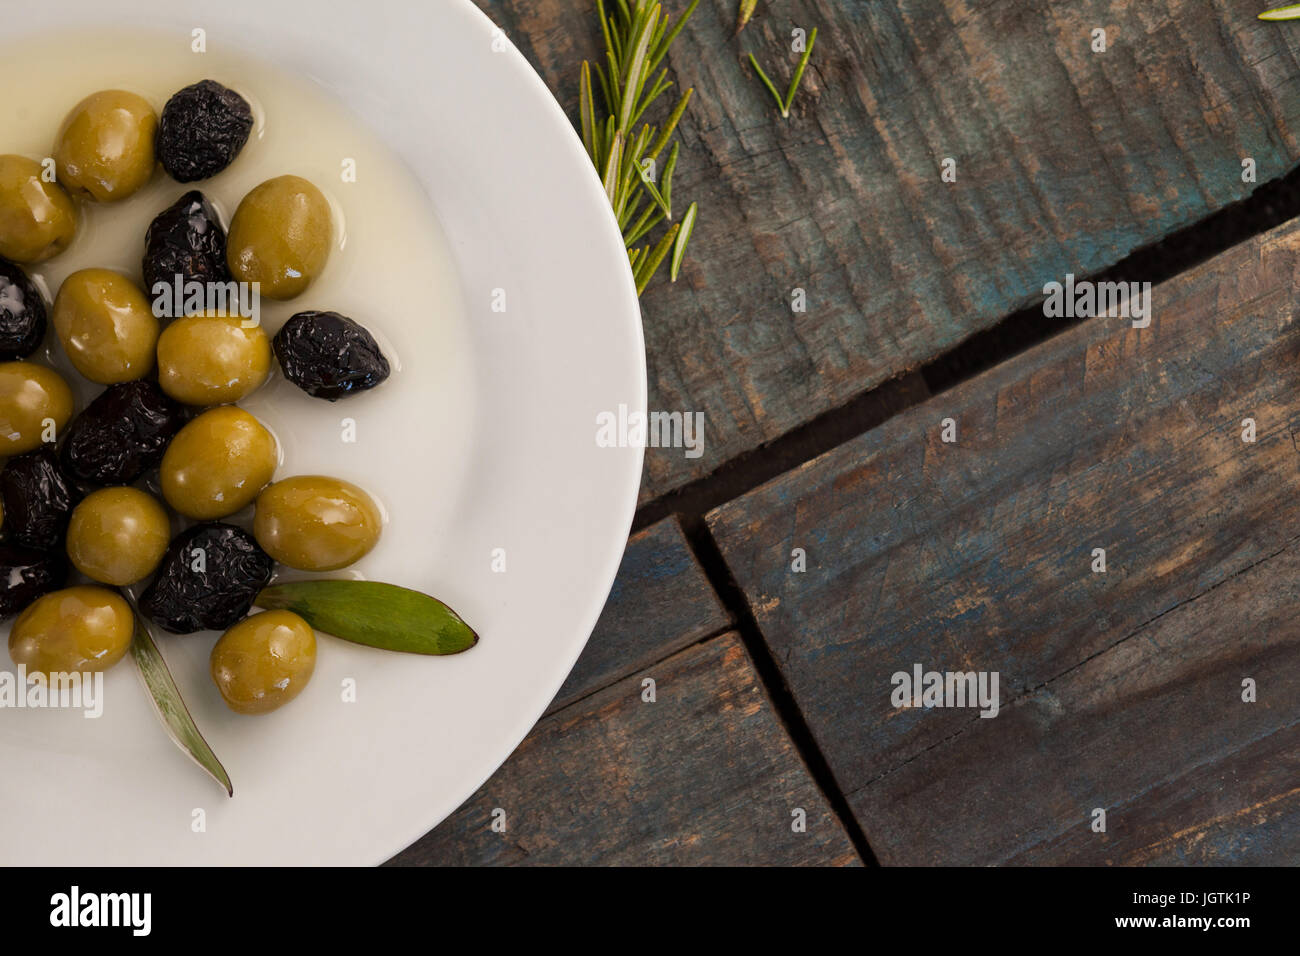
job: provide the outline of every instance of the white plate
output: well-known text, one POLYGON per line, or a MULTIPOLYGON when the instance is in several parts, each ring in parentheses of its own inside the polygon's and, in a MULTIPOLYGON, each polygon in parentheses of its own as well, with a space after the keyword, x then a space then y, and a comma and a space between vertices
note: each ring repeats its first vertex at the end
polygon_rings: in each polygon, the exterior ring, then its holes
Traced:
MULTIPOLYGON (((415 841, 473 793, 521 741, 556 692, 583 647, 612 584, 632 519, 641 470, 641 449, 596 447, 596 417, 602 410, 645 409, 645 368, 639 309, 616 223, 572 127, 534 71, 468 0, 333 2, 230 0, 218 6, 115 0, 110 20, 118 27, 174 31, 182 42, 201 27, 210 49, 225 45, 326 86, 409 165, 433 203, 459 282, 460 308, 409 320, 442 322, 439 341, 459 343, 455 356, 400 355, 406 376, 452 361, 463 388, 419 391, 433 399, 396 409, 391 434, 374 444, 373 475, 363 481, 383 499, 394 521, 366 574, 438 593, 483 635, 475 650, 447 659, 390 654, 323 638, 317 675, 300 700, 266 719, 226 713, 203 672, 208 643, 165 642, 164 649, 197 719, 235 781, 231 800, 175 748, 158 724, 128 660, 107 674, 103 717, 86 721, 78 711, 0 710, 0 863, 13 864, 375 864, 415 841), (345 677, 357 682, 357 702, 340 700, 345 677), (494 289, 507 289, 507 312, 492 311, 494 289), (492 571, 492 554, 505 550, 506 573, 492 571)), ((4 42, 109 20, 101 0, 72 0, 7 10, 4 42)), ((287 436, 286 458, 331 455, 287 436)), ((401 341, 403 328, 379 327, 401 341)))

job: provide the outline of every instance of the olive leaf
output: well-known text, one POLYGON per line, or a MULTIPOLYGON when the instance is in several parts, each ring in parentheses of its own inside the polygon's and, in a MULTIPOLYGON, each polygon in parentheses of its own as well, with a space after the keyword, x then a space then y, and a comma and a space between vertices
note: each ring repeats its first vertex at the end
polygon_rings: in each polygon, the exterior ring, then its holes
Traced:
POLYGON ((462 652, 477 644, 478 635, 446 604, 426 594, 394 585, 377 582, 329 579, 288 582, 269 586, 260 592, 254 602, 257 606, 270 610, 288 610, 300 616, 317 630, 351 642, 382 649, 429 655, 448 655, 462 652))
POLYGON ((198 729, 143 618, 136 612, 135 617, 135 629, 131 646, 132 656, 142 680, 150 694, 157 714, 174 742, 233 796, 233 787, 228 774, 198 729))

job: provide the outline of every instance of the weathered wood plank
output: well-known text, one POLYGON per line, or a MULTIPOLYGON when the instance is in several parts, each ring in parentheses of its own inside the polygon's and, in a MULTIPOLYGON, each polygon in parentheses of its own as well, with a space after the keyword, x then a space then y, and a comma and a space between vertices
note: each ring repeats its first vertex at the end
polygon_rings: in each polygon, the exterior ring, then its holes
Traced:
POLYGON ((1294 864, 1300 857, 1300 626, 1294 610, 1300 605, 1300 547, 1294 545, 1172 611, 1104 653, 1009 704, 996 719, 971 719, 953 736, 849 797, 859 819, 870 822, 873 842, 884 863, 1009 864, 1294 864), (1243 679, 1254 680, 1259 697, 1255 704, 1242 701, 1243 679), (1096 808, 1106 811, 1106 832, 1092 832, 1096 808))
MULTIPOLYGON (((644 300, 651 408, 706 413, 705 454, 690 460, 678 450, 649 450, 646 488, 662 494, 928 360, 1040 295, 1043 284, 1070 272, 1087 275, 1247 194, 1255 187, 1242 181, 1242 158, 1254 158, 1259 183, 1280 176, 1300 158, 1296 131, 1300 110, 1300 30, 1258 22, 1259 0, 1081 0, 1067 4, 1045 0, 973 4, 965 0, 906 0, 896 3, 802 0, 763 6, 739 39, 732 39, 736 0, 704 0, 669 58, 678 81, 697 90, 684 122, 674 195, 698 200, 702 211, 681 281, 654 285, 644 300), (819 27, 816 49, 792 116, 784 122, 744 58, 752 49, 781 83, 793 65, 790 30, 819 27), (956 183, 939 181, 945 156, 957 162, 956 183), (791 312, 791 291, 806 289, 807 312, 791 312), (1106 52, 1092 52, 1093 29, 1106 29, 1106 52)), ((537 68, 574 116, 578 63, 601 52, 591 4, 561 0, 479 0, 537 68)))
MULTIPOLYGON (((1110 649, 1139 640, 1144 626, 1285 548, 1300 536, 1297 437, 1300 432, 1300 329, 1295 320, 1294 290, 1300 282, 1300 227, 1292 222, 1153 289, 1153 321, 1144 331, 1118 320, 1094 319, 932 400, 711 514, 708 520, 802 711, 846 794, 873 787, 915 761, 933 747, 956 766, 973 722, 971 710, 893 708, 891 676, 918 663, 928 670, 998 671, 1003 701, 1026 695, 1110 649), (808 571, 792 574, 790 554, 796 546, 807 549, 808 571), (955 419, 958 442, 942 442, 941 421, 955 419), (1246 417, 1257 421, 1257 442, 1241 441, 1246 417), (1107 572, 1094 573, 1094 548, 1106 548, 1107 572)), ((1168 745, 1157 764, 1168 773, 1193 767, 1202 735, 1219 733, 1238 748, 1251 742, 1226 726, 1203 727, 1191 711, 1168 724, 1152 719, 1146 734, 1168 745)), ((1005 715, 985 722, 1003 749, 1002 801, 1033 786, 1018 766, 1042 740, 1005 715)), ((1119 699, 1095 707, 1076 740, 1058 743, 1074 761, 1071 778, 1085 784, 1111 773, 1105 752, 1086 729, 1119 720, 1119 699)), ((917 828, 864 817, 861 822, 882 860, 906 857, 909 845, 931 846, 917 828)), ((1286 721, 1300 717, 1300 696, 1272 700, 1286 721)), ((1238 633, 1253 627, 1249 600, 1232 605, 1238 633)), ((1275 654, 1295 636, 1267 634, 1275 654)), ((988 855, 1014 852, 1004 840, 984 848, 988 855)))
POLYGON ((470 865, 861 864, 854 849, 776 717, 738 636, 727 634, 673 656, 543 719, 502 769, 451 818, 391 862, 398 865, 470 865), (807 832, 793 832, 791 812, 800 807, 806 812, 807 832), (656 681, 656 701, 643 701, 642 678, 656 681), (506 832, 494 832, 491 825, 497 808, 505 812, 506 832))
POLYGON ((668 656, 688 645, 725 630, 731 621, 690 549, 677 519, 668 517, 630 538, 620 569, 602 614, 584 651, 549 709, 554 710, 668 656))

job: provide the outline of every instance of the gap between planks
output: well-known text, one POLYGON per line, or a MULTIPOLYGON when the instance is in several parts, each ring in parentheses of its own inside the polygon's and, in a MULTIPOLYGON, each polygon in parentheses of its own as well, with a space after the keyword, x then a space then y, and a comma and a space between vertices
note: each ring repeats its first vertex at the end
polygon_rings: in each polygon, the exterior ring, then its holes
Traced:
POLYGON ((829 765, 817 744, 792 694, 781 677, 779 668, 762 634, 742 590, 727 565, 702 516, 682 517, 683 532, 696 558, 722 603, 732 616, 734 631, 739 634, 776 714, 817 787, 822 791, 857 852, 867 866, 876 867, 879 863, 860 824, 852 812, 843 790, 835 780, 829 765))
MULTIPOLYGON (((908 371, 797 428, 726 463, 708 475, 638 507, 631 529, 634 533, 676 513, 679 517, 689 546, 743 641, 776 713, 817 786, 821 789, 859 854, 869 867, 879 865, 863 830, 783 679, 752 611, 705 522, 705 514, 975 376, 1089 319, 1046 319, 1040 297, 1033 304, 1008 315, 987 330, 979 332, 917 370, 908 371)), ((1250 196, 1131 254, 1105 270, 1086 277, 1093 282, 1164 282, 1233 247, 1300 215, 1300 170, 1299 166, 1283 177, 1260 185, 1250 196)))
MULTIPOLYGON (((1087 318, 1049 319, 1043 315, 1041 295, 1032 304, 1009 315, 921 367, 903 373, 767 443, 722 464, 710 474, 644 504, 637 509, 631 530, 633 534, 675 513, 689 519, 701 516, 949 389, 1084 322, 1087 318)), ((1249 197, 1226 207, 1152 245, 1141 248, 1100 273, 1076 277, 1076 281, 1162 283, 1235 246, 1300 215, 1300 165, 1285 176, 1260 185, 1249 197)), ((1063 275, 1044 279, 1062 281, 1063 275)))

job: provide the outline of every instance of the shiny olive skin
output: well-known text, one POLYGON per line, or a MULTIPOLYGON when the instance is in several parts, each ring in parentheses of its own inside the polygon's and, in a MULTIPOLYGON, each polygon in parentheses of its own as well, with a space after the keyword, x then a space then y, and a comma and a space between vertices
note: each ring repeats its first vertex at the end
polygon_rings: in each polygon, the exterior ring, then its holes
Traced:
POLYGON ((290 175, 275 178, 262 183, 246 195, 234 213, 227 239, 227 261, 231 272, 237 280, 260 283, 261 296, 277 300, 290 299, 302 293, 321 272, 327 260, 333 240, 333 226, 329 204, 319 189, 305 179, 290 175))
POLYGON ((46 423, 52 421, 56 433, 60 432, 71 416, 73 407, 73 395, 67 384, 56 371, 34 363, 18 361, 0 363, 0 458, 32 451, 44 443, 46 423))
POLYGON ((185 405, 204 406, 237 402, 258 388, 269 375, 271 359, 270 340, 260 325, 244 328, 242 318, 205 313, 204 315, 179 318, 171 322, 158 339, 157 356, 159 385, 166 394, 185 405))
POLYGON ((210 674, 228 707, 238 713, 251 715, 268 713, 291 701, 305 688, 313 673, 316 659, 316 641, 314 632, 304 619, 289 611, 273 610, 259 613, 244 619, 227 630, 213 647, 210 659, 210 674))
POLYGON ((16 665, 24 665, 29 674, 42 674, 104 671, 113 666, 125 655, 130 645, 134 629, 133 612, 124 598, 109 589, 96 586, 75 586, 46 594, 35 601, 14 621, 9 637, 9 653, 16 665))
POLYGON ((278 462, 278 449, 274 437, 254 416, 234 406, 222 406, 206 411, 185 426, 171 441, 161 463, 161 485, 166 502, 182 515, 205 521, 228 516, 251 504, 272 477, 278 462))
POLYGON ((160 503, 146 492, 130 487, 113 487, 95 491, 80 502, 72 512, 66 539, 66 547, 69 558, 78 571, 95 581, 114 586, 126 586, 142 580, 157 568, 170 542, 170 526, 167 513, 160 503))
POLYGON ((336 570, 350 565, 368 553, 376 544, 382 531, 382 514, 372 498, 357 486, 341 480, 322 476, 296 476, 273 484, 258 496, 254 521, 254 535, 264 551, 277 561, 295 569, 310 571, 336 570))
POLYGON ((147 183, 152 176, 156 163, 154 144, 157 126, 157 114, 148 102, 136 94, 119 90, 107 90, 91 94, 75 106, 65 119, 56 139, 54 155, 58 180, 73 195, 99 202, 112 202, 127 198, 147 183))
POLYGON ((82 495, 62 469, 54 444, 44 444, 30 452, 5 459, 0 472, 0 499, 4 503, 6 539, 27 547, 42 550, 61 550, 71 512, 82 495))
POLYGON ((258 594, 270 581, 275 564, 242 527, 214 522, 197 524, 180 533, 172 542, 153 580, 138 598, 140 611, 161 628, 175 634, 188 634, 203 630, 225 630, 246 616, 258 594), (196 560, 201 552, 203 561, 196 560))
POLYGON ((24 359, 36 352, 44 338, 48 324, 48 309, 42 291, 23 268, 0 256, 0 361, 24 359))
POLYGON ((57 336, 75 368, 90 381, 107 385, 140 379, 153 368, 160 328, 151 303, 143 291, 124 275, 107 269, 91 268, 75 272, 64 280, 56 296, 52 312, 52 320, 57 336))
POLYGON ((142 379, 107 387, 75 416, 64 432, 60 452, 60 461, 67 475, 81 483, 98 486, 129 485, 160 463, 168 442, 188 421, 187 408, 165 395, 153 381, 142 379))
POLYGON ((44 261, 62 252, 73 240, 77 227, 77 211, 66 191, 57 183, 43 181, 41 164, 26 157, 9 154, 0 156, 0 256, 15 262, 31 264, 44 261))
POLYGON ((56 551, 46 551, 28 548, 16 544, 0 542, 0 621, 18 614, 41 596, 64 586, 68 573, 68 564, 64 555, 56 551))

